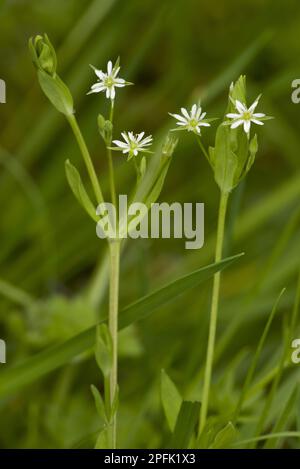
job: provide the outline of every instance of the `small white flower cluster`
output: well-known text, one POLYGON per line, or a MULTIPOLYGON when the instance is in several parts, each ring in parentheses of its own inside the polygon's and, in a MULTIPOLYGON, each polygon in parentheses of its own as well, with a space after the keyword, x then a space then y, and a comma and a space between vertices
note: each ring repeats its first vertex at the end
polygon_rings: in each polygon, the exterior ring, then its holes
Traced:
MULTIPOLYGON (((114 88, 121 88, 131 84, 118 76, 120 69, 118 62, 114 67, 111 60, 107 65, 107 73, 92 67, 94 70, 98 78, 97 82, 91 86, 91 89, 88 94, 94 93, 105 92, 106 94, 106 98, 111 100, 112 105, 113 107, 116 93, 114 88)), ((148 148, 152 142, 152 137, 151 135, 144 138, 145 132, 135 134, 132 132, 122 132, 123 141, 119 140, 112 140, 116 147, 112 147, 113 150, 122 151, 123 154, 128 154, 128 160, 140 153, 150 152, 148 148)))
MULTIPOLYGON (((110 99, 113 107, 116 93, 115 88, 121 88, 131 84, 118 76, 120 69, 118 61, 114 66, 110 60, 107 65, 107 73, 92 67, 98 78, 97 82, 91 86, 91 89, 88 94, 93 93, 106 92, 106 99, 110 99)), ((232 101, 236 109, 237 113, 229 113, 225 116, 231 120, 223 124, 230 125, 231 130, 243 125, 244 132, 249 136, 251 124, 264 125, 263 120, 269 119, 265 114, 254 112, 258 104, 259 96, 249 108, 244 104, 238 100, 232 101)), ((202 112, 201 105, 193 104, 189 112, 186 108, 181 107, 181 114, 169 114, 177 120, 177 127, 172 131, 185 130, 196 133, 199 137, 201 134, 201 127, 210 127, 210 122, 215 119, 205 119, 206 112, 202 112)), ((111 149, 120 151, 124 154, 128 154, 128 159, 139 154, 137 153, 149 152, 148 148, 152 142, 152 136, 144 137, 145 133, 143 132, 136 134, 132 132, 123 132, 121 135, 125 141, 117 140, 112 141, 116 146, 111 149)))

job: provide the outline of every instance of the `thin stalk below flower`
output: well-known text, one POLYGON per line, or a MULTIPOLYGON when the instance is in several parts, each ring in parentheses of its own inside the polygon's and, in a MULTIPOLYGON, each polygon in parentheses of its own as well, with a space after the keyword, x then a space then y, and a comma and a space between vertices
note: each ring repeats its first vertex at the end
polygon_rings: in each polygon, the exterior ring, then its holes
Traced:
MULTIPOLYGON (((206 424, 209 402, 209 398, 213 364, 215 343, 217 324, 219 300, 220 284, 221 274, 219 272, 214 275, 210 319, 209 334, 205 370, 200 414, 199 431, 200 435, 206 424)), ((222 260, 222 255, 226 215, 228 199, 228 193, 221 193, 220 200, 218 220, 217 238, 216 242, 215 261, 216 263, 222 260)))
MULTIPOLYGON (((114 170, 113 163, 111 147, 112 143, 112 135, 111 133, 109 141, 107 143, 107 152, 109 168, 109 176, 110 186, 111 198, 112 202, 116 209, 117 209, 116 191, 115 186, 114 170)), ((114 102, 112 99, 111 101, 110 115, 109 119, 112 125, 113 125, 114 106, 114 102)))
POLYGON ((201 150, 203 154, 209 163, 210 164, 211 164, 210 161, 209 155, 202 142, 201 138, 197 135, 196 134, 196 139, 201 150))
POLYGON ((82 155, 89 175, 92 185, 96 199, 99 204, 105 201, 104 200, 99 181, 96 174, 88 149, 74 114, 67 116, 68 121, 73 131, 74 135, 76 139, 82 155))

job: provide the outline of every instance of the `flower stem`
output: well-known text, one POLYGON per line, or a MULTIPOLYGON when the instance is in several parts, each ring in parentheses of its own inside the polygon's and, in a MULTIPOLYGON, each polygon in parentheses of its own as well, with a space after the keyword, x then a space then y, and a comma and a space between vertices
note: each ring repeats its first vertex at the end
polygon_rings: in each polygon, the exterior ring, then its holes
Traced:
POLYGON ((100 203, 104 202, 104 200, 99 181, 98 180, 90 154, 80 129, 77 121, 73 113, 72 115, 67 116, 68 121, 73 131, 74 135, 76 139, 82 155, 89 175, 97 202, 100 203))
MULTIPOLYGON (((205 369, 203 390, 202 395, 202 401, 200 413, 199 434, 201 433, 204 428, 206 423, 209 403, 209 397, 213 364, 216 332, 219 302, 220 280, 221 276, 219 271, 214 275, 210 319, 209 334, 205 369)), ((222 253, 224 237, 225 222, 228 198, 228 193, 221 193, 220 198, 217 235, 215 257, 215 262, 219 262, 222 258, 222 253)))
POLYGON ((210 164, 211 164, 210 162, 210 158, 208 153, 205 148, 200 137, 197 134, 196 139, 201 150, 205 157, 209 163, 210 164))
MULTIPOLYGON (((118 373, 118 315, 119 293, 119 276, 120 254, 120 240, 112 240, 110 243, 110 279, 109 302, 109 328, 112 339, 112 368, 110 378, 110 403, 112 408, 118 385, 117 371, 118 373)), ((114 449, 116 448, 116 439, 117 419, 115 414, 113 418, 111 433, 111 442, 114 449)))
MULTIPOLYGON (((111 198, 112 202, 115 207, 116 211, 117 210, 116 191, 115 187, 114 170, 113 164, 111 147, 112 141, 112 136, 111 134, 109 142, 107 142, 107 152, 109 168, 109 176, 110 186, 111 198)), ((113 123, 114 107, 114 101, 111 101, 110 115, 109 119, 111 123, 112 125, 113 123)))

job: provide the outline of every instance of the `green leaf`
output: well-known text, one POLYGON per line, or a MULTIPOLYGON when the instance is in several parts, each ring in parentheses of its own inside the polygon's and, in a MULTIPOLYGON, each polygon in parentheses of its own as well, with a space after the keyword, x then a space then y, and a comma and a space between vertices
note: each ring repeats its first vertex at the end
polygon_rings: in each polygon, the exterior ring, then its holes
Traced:
POLYGON ((119 404, 119 386, 117 386, 114 397, 110 411, 109 421, 111 424, 117 412, 119 404))
POLYGON ((215 179, 220 189, 224 193, 228 193, 233 189, 236 172, 238 165, 238 161, 237 156, 233 153, 231 143, 231 136, 229 127, 222 124, 217 128, 216 138, 216 142, 214 150, 211 156, 213 155, 214 163, 214 171, 215 179))
POLYGON ((96 449, 109 449, 110 447, 109 440, 110 442, 109 433, 109 427, 105 427, 105 428, 101 430, 96 441, 95 448, 96 449))
POLYGON ((95 355, 96 361, 99 367, 103 374, 104 378, 108 377, 110 374, 112 366, 112 350, 113 348, 111 336, 107 324, 99 324, 96 329, 96 338, 95 355))
POLYGON ((105 425, 106 423, 107 425, 107 418, 105 410, 105 406, 101 395, 98 389, 93 385, 91 385, 91 390, 94 397, 96 407, 98 414, 100 418, 101 424, 105 425))
MULTIPOLYGON (((295 410, 296 405, 298 396, 298 386, 296 385, 286 402, 281 414, 272 431, 274 433, 279 433, 284 431, 289 419, 291 412, 295 410)), ((273 439, 267 441, 264 447, 266 449, 270 449, 274 448, 275 449, 281 439, 273 439)))
POLYGON ((223 429, 218 432, 214 440, 214 441, 210 447, 212 449, 225 449, 230 447, 235 440, 237 436, 237 431, 234 426, 231 422, 228 422, 228 423, 223 429))
POLYGON ((258 363, 260 357, 268 334, 270 329, 277 310, 278 305, 282 296, 286 289, 283 289, 280 293, 276 300, 265 326, 257 347, 252 361, 247 373, 246 377, 240 397, 238 401, 234 415, 234 423, 235 423, 240 413, 250 385, 257 367, 258 363))
POLYGON ((200 403, 198 402, 183 401, 179 412, 174 431, 171 441, 170 447, 176 449, 183 449, 188 448, 192 436, 195 430, 195 428, 199 415, 200 407, 200 403))
POLYGON ((161 399, 164 411, 166 417, 171 431, 173 432, 175 427, 176 422, 181 406, 182 402, 182 398, 174 383, 173 382, 164 370, 161 370, 161 399))
MULTIPOLYGON (((49 348, 29 358, 23 362, 12 367, 1 370, 0 379, 0 397, 9 396, 23 386, 33 382, 50 372, 69 362, 70 360, 93 347, 95 341, 96 325, 79 334, 63 343, 49 348)), ((123 309, 120 313, 119 324, 119 330, 128 326, 134 322, 142 319, 148 316, 156 309, 175 299, 189 289, 198 285, 212 277, 217 272, 222 270, 238 260, 244 254, 241 254, 224 259, 220 262, 206 266, 189 274, 142 298, 123 309)))
POLYGON ((247 172, 250 170, 255 160, 256 155, 258 150, 258 143, 257 136, 255 133, 255 135, 251 140, 249 146, 249 158, 247 162, 246 171, 247 172))
POLYGON ((79 173, 77 169, 71 164, 69 160, 66 160, 65 165, 65 169, 68 182, 74 195, 80 204, 86 211, 94 221, 98 222, 98 218, 96 214, 96 210, 89 197, 84 187, 79 173))
POLYGON ((38 70, 38 77, 39 83, 44 93, 56 109, 67 116, 74 114, 73 103, 73 99, 71 94, 68 88, 64 83, 59 77, 58 75, 52 76, 48 74, 42 70, 38 70))

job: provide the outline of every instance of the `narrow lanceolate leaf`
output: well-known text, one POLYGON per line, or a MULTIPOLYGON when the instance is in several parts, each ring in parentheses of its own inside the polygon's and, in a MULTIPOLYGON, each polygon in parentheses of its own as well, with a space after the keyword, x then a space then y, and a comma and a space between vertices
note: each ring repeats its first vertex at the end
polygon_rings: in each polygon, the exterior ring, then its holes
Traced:
POLYGON ((171 441, 170 447, 176 449, 181 449, 188 448, 192 436, 194 432, 198 417, 200 409, 200 403, 198 402, 183 401, 179 412, 174 431, 171 441))
POLYGON ((176 422, 182 403, 182 398, 177 388, 173 382, 163 369, 161 372, 161 399, 164 411, 170 429, 173 433, 175 426, 176 422))
POLYGON ((214 440, 214 441, 210 447, 212 449, 225 449, 231 447, 232 445, 235 441, 237 437, 237 431, 233 424, 231 422, 227 422, 229 423, 222 429, 218 432, 214 440))
POLYGON ((66 160, 65 165, 66 176, 69 184, 74 195, 80 204, 86 211, 94 221, 98 222, 98 218, 96 214, 96 210, 87 193, 84 187, 79 173, 77 169, 71 164, 69 160, 66 160))
POLYGON ((106 414, 105 407, 102 397, 98 389, 93 385, 91 385, 91 390, 94 398, 97 411, 97 412, 99 416, 101 425, 105 425, 108 423, 106 414))
MULTIPOLYGON (((67 341, 63 343, 49 348, 39 353, 20 364, 13 367, 1 370, 0 379, 0 397, 9 396, 23 386, 35 381, 43 376, 67 363, 78 355, 92 348, 95 342, 96 326, 86 330, 67 341)), ((212 277, 217 272, 222 270, 239 259, 244 254, 241 254, 224 259, 220 262, 206 266, 187 275, 146 296, 120 311, 119 329, 123 329, 131 324, 148 316, 155 310, 161 307, 170 301, 175 299, 189 289, 198 285, 212 277)))
POLYGON ((265 326, 259 342, 254 356, 250 367, 246 376, 245 382, 234 414, 234 420, 233 418, 234 423, 235 423, 242 409, 244 401, 247 395, 248 390, 251 383, 258 364, 259 359, 261 355, 266 339, 270 329, 277 310, 277 308, 281 298, 285 291, 284 288, 280 293, 275 303, 269 316, 265 326))
MULTIPOLYGON (((286 403, 278 420, 275 425, 273 429, 273 433, 279 433, 285 431, 285 428, 288 423, 290 415, 294 410, 297 412, 297 408, 296 406, 298 395, 298 390, 300 387, 296 385, 286 403)), ((280 439, 274 439, 266 441, 265 448, 268 449, 276 448, 278 446, 280 439)))
POLYGON ((51 76, 42 70, 38 70, 38 77, 39 83, 44 93, 50 101, 55 108, 60 112, 68 116, 72 115, 74 113, 73 104, 73 99, 71 94, 68 88, 58 75, 55 75, 55 77, 51 76))

